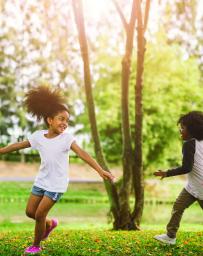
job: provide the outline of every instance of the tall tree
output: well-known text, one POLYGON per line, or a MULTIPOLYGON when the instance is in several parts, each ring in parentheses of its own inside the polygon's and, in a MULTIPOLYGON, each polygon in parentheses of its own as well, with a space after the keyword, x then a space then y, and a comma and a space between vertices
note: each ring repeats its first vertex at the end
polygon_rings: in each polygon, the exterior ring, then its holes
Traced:
POLYGON ((132 141, 130 129, 129 114, 129 87, 130 73, 132 52, 133 50, 134 35, 136 16, 136 1, 133 0, 130 20, 128 24, 124 16, 118 3, 114 0, 114 4, 119 14, 125 30, 126 32, 126 38, 125 53, 122 60, 122 69, 121 73, 122 77, 121 82, 121 101, 122 123, 123 150, 123 158, 122 156, 123 164, 123 178, 120 192, 119 196, 120 202, 121 225, 122 229, 129 229, 133 228, 133 223, 131 221, 129 202, 130 189, 132 172, 133 154, 131 142, 132 141))
MULTIPOLYGON (((80 46, 83 63, 84 79, 85 91, 87 103, 88 114, 90 122, 91 128, 91 132, 94 143, 94 147, 97 160, 102 167, 107 171, 108 169, 106 162, 103 155, 98 132, 96 119, 94 102, 92 92, 91 76, 90 69, 88 49, 86 34, 84 22, 83 10, 83 6, 81 0, 72 0, 73 7, 75 20, 77 26, 80 46)), ((114 227, 115 229, 120 226, 119 211, 119 206, 118 197, 116 189, 115 184, 110 183, 109 181, 105 181, 105 186, 108 193, 109 198, 111 206, 111 210, 113 214, 114 218, 114 227)))
POLYGON ((124 229, 139 229, 139 227, 142 215, 144 202, 144 185, 142 165, 142 121, 143 117, 142 104, 143 72, 145 47, 146 41, 144 37, 144 33, 147 27, 150 5, 150 0, 146 0, 144 14, 141 7, 141 1, 139 0, 133 1, 131 16, 129 24, 127 23, 123 13, 116 0, 113 1, 126 31, 126 50, 122 62, 122 110, 123 142, 123 184, 120 195, 124 197, 121 203, 121 208, 123 211, 125 217, 123 224, 124 229), (129 79, 130 75, 131 60, 133 45, 135 21, 137 17, 137 66, 135 90, 135 136, 134 140, 135 144, 135 148, 132 155, 132 149, 130 131, 128 104, 129 79), (129 205, 127 204, 129 195, 130 175, 131 177, 130 168, 132 172, 134 193, 135 195, 135 206, 132 214, 129 213, 129 205))
POLYGON ((139 0, 137 2, 137 18, 138 22, 137 29, 137 68, 135 90, 135 144, 133 170, 133 180, 135 196, 136 201, 135 202, 134 210, 132 215, 133 223, 139 228, 141 220, 144 204, 144 182, 142 154, 142 132, 143 114, 142 99, 143 81, 144 59, 146 47, 146 41, 144 35, 147 27, 150 5, 150 0, 146 0, 145 12, 143 16, 141 6, 141 1, 139 0))
MULTIPOLYGON (((142 126, 142 100, 141 96, 142 92, 142 81, 144 57, 145 46, 144 33, 147 23, 149 11, 149 0, 146 4, 146 10, 144 14, 144 24, 142 18, 141 2, 138 0, 133 0, 130 21, 128 24, 117 2, 113 1, 122 21, 126 32, 126 50, 122 62, 121 102, 122 116, 123 153, 123 179, 120 191, 118 192, 114 184, 105 183, 111 204, 111 208, 114 218, 114 229, 139 229, 139 226, 142 214, 143 206, 143 178, 142 171, 141 142, 142 138, 141 134, 142 126), (138 41, 137 59, 138 63, 136 85, 136 107, 135 111, 136 120, 136 124, 138 131, 135 137, 137 154, 134 161, 129 119, 129 105, 128 101, 131 59, 133 48, 135 22, 137 17, 138 22, 137 43, 138 41), (132 172, 133 172, 134 189, 136 198, 135 208, 132 214, 129 205, 130 186, 131 182, 132 172)), ((72 0, 75 20, 78 32, 81 54, 83 62, 85 90, 87 102, 88 113, 91 126, 91 131, 94 142, 96 156, 98 161, 104 168, 108 170, 107 166, 102 153, 97 126, 95 112, 94 100, 92 94, 91 76, 87 40, 85 29, 82 0, 72 0)))

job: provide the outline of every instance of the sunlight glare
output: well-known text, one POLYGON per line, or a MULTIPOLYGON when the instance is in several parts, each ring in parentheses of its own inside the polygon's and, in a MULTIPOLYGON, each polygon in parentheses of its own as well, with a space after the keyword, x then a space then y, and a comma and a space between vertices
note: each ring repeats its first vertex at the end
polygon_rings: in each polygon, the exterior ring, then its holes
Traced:
POLYGON ((104 12, 106 12, 106 10, 109 6, 110 4, 108 0, 86 0, 83 2, 86 13, 93 18, 96 19, 99 17, 101 17, 104 12))

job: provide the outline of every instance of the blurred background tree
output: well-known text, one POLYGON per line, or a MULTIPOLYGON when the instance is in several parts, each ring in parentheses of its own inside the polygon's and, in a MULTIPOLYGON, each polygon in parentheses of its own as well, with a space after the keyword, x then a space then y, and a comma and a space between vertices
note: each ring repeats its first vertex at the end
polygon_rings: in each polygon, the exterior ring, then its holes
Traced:
MULTIPOLYGON (((71 1, 27 1, 1 0, 0 59, 0 100, 1 106, 0 119, 1 143, 18 140, 34 130, 39 124, 31 117, 27 115, 22 105, 24 93, 33 85, 44 82, 63 88, 71 108, 73 129, 77 133, 86 149, 93 155, 92 144, 89 133, 90 129, 87 114, 82 78, 82 73, 77 35, 72 15, 71 1)), ((144 92, 143 149, 144 172, 148 175, 161 165, 166 168, 179 163, 180 157, 177 147, 181 148, 176 125, 176 121, 180 114, 190 110, 201 109, 202 105, 201 81, 202 73, 201 69, 202 61, 202 29, 201 1, 160 1, 152 0, 152 7, 147 34, 148 48, 146 54, 144 80, 145 85, 144 92)), ((111 165, 121 165, 121 126, 120 119, 121 113, 119 108, 120 100, 120 63, 124 51, 123 44, 125 35, 118 15, 112 3, 105 7, 105 12, 99 12, 102 17, 87 3, 85 14, 90 51, 91 71, 94 75, 93 80, 93 92, 95 101, 98 126, 105 157, 111 165)), ((130 89, 130 123, 132 132, 134 132, 134 104, 132 99, 133 89, 130 89)), ((120 4, 124 13, 129 16, 130 10, 125 1, 119 0, 120 4)), ((132 76, 130 88, 134 86, 135 78, 132 76)), ((135 52, 132 56, 135 60, 135 52)))

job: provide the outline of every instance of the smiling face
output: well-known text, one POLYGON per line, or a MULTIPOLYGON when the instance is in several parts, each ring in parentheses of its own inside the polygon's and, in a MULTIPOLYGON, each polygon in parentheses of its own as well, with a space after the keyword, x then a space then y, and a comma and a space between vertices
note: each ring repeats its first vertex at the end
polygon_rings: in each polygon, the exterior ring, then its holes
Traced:
POLYGON ((54 117, 49 117, 48 116, 47 121, 49 125, 49 129, 52 133, 56 134, 60 134, 64 132, 64 131, 68 126, 69 117, 69 113, 68 112, 64 110, 65 111, 61 111, 57 113, 54 117))

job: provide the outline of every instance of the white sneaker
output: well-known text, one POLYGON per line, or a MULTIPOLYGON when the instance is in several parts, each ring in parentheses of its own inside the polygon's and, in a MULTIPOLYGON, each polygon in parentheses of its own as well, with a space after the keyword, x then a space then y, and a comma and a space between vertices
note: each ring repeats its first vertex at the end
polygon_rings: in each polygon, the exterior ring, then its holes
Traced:
POLYGON ((176 243, 176 238, 171 238, 166 234, 160 234, 162 235, 158 235, 154 236, 155 239, 161 242, 168 244, 175 245, 176 243))

